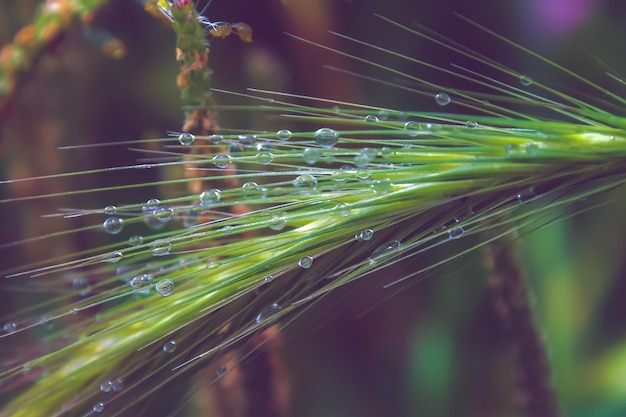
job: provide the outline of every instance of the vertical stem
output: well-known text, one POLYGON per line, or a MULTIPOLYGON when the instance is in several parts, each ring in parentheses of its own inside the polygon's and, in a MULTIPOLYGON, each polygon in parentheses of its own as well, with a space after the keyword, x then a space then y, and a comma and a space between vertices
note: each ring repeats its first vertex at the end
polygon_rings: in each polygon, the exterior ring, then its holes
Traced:
MULTIPOLYGON (((535 323, 529 303, 528 293, 524 276, 520 268, 516 249, 518 245, 517 234, 514 232, 489 244, 485 249, 485 258, 489 274, 489 285, 491 289, 497 315, 506 329, 516 352, 517 389, 520 395, 520 404, 528 417, 557 417, 561 416, 554 389, 551 384, 550 369, 544 345, 535 323)), ((491 233, 498 233, 497 229, 491 233)))

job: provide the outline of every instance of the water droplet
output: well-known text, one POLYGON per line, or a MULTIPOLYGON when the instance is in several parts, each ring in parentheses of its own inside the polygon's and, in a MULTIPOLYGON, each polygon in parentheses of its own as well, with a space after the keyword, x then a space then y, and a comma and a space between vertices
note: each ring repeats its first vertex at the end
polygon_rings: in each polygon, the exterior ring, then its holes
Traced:
POLYGON ((226 375, 227 371, 227 367, 226 366, 222 366, 216 371, 216 375, 217 379, 221 379, 222 378, 226 375))
POLYGON ((451 101, 451 99, 449 95, 445 93, 439 93, 435 95, 435 97, 436 103, 441 106, 445 106, 449 104, 451 101))
POLYGON ((11 333, 15 331, 17 327, 16 323, 14 322, 5 322, 3 326, 3 330, 7 333, 11 333))
POLYGON ((528 143, 526 146, 526 153, 530 156, 536 156, 539 154, 540 146, 539 144, 535 143, 528 143))
POLYGON ((256 135, 239 135, 238 138, 239 143, 247 147, 254 145, 256 143, 257 137, 256 135))
POLYGON ((79 311, 79 309, 77 308, 74 308, 70 309, 69 313, 72 315, 76 315, 79 311))
POLYGON ((124 383, 122 379, 120 378, 118 378, 114 381, 112 381, 111 386, 113 390, 113 391, 118 392, 122 391, 124 388, 124 383))
POLYGON ((381 147, 381 154, 384 159, 391 157, 395 155, 395 153, 391 148, 387 147, 383 147, 382 149, 381 147))
POLYGON ((182 221, 183 227, 188 228, 189 228, 193 227, 197 225, 199 221, 199 216, 198 212, 194 210, 190 210, 183 213, 182 217, 182 221))
POLYGON ((316 188, 317 184, 317 179, 313 176, 309 174, 304 174, 297 177, 293 182, 293 186, 301 191, 306 194, 310 193, 310 192, 316 188))
POLYGON ((152 211, 156 209, 160 204, 160 200, 153 198, 154 199, 149 199, 144 207, 144 211, 152 211))
POLYGON ((466 123, 466 126, 469 128, 473 129, 478 127, 478 122, 470 120, 469 119, 466 123))
POLYGON ((170 280, 169 279, 165 279, 156 283, 155 288, 156 292, 160 295, 165 297, 171 295, 173 291, 174 287, 174 283, 170 280))
POLYGON ((104 262, 115 263, 119 262, 123 257, 123 253, 119 251, 117 251, 105 255, 104 259, 103 260, 104 262))
POLYGON ((533 82, 533 80, 531 76, 527 75, 521 75, 520 78, 520 83, 524 86, 530 86, 533 82))
POLYGON ((159 221, 163 223, 170 221, 174 213, 174 211, 171 207, 167 207, 163 206, 165 207, 159 207, 153 211, 153 212, 152 216, 159 221))
POLYGON ((460 227, 455 227, 449 230, 448 233, 449 239, 457 239, 461 237, 465 232, 464 228, 459 226, 460 227))
POLYGON ((215 155, 212 159, 215 166, 222 169, 228 167, 228 166, 231 162, 231 158, 229 155, 225 154, 218 154, 220 155, 215 155))
POLYGON ((421 128, 421 124, 415 121, 407 121, 404 125, 404 129, 408 132, 406 132, 408 136, 414 137, 418 135, 421 128))
POLYGON ((264 165, 268 165, 273 161, 274 157, 273 153, 263 151, 259 153, 255 156, 255 160, 260 164, 264 165))
POLYGON ((262 322, 267 320, 267 319, 281 310, 281 307, 276 303, 275 303, 271 305, 262 310, 257 316, 255 320, 257 324, 261 324, 262 322))
POLYGON ((214 135, 210 135, 208 138, 212 143, 217 144, 221 144, 224 142, 224 138, 223 135, 217 134, 212 134, 214 135))
POLYGON ((337 170, 332 172, 331 176, 331 180, 335 182, 336 183, 344 183, 348 180, 349 176, 349 174, 344 170, 337 170))
POLYGON ((325 148, 330 148, 334 146, 337 142, 339 137, 337 132, 335 130, 328 128, 321 128, 315 132, 315 141, 321 146, 325 148))
POLYGON ((383 178, 381 179, 377 179, 372 181, 370 185, 370 187, 375 193, 380 194, 384 194, 390 191, 392 185, 390 180, 387 178, 383 178))
POLYGON ((100 391, 107 393, 111 391, 112 389, 112 385, 111 381, 107 380, 108 381, 105 381, 100 384, 100 391))
POLYGON ((158 239, 150 243, 150 247, 152 251, 153 256, 164 256, 169 254, 171 250, 171 243, 168 241, 164 239, 158 239))
POLYGON ((356 178, 360 181, 365 181, 369 180, 371 176, 371 172, 367 170, 361 169, 356 172, 356 178))
POLYGON ((360 241, 366 241, 370 240, 373 236, 374 235, 374 231, 373 230, 368 228, 361 231, 355 235, 355 240, 360 241))
POLYGON ((129 282, 129 284, 133 290, 144 290, 148 288, 152 285, 152 279, 153 279, 151 274, 141 274, 133 277, 129 282))
POLYGON ((129 236, 128 242, 129 246, 137 246, 142 244, 143 242, 143 237, 138 235, 134 235, 130 237, 129 236))
POLYGON ((354 163, 357 168, 364 168, 368 165, 371 160, 371 159, 366 156, 365 154, 361 153, 360 153, 354 156, 354 163))
POLYGON ((525 204, 530 202, 536 198, 537 196, 535 190, 531 187, 517 194, 517 198, 520 204, 525 204))
POLYGON ((340 216, 345 217, 349 216, 351 211, 349 204, 345 203, 340 203, 336 205, 334 209, 340 216))
POLYGON ((98 402, 92 407, 92 411, 96 413, 101 413, 104 409, 105 407, 104 403, 100 402, 98 402))
POLYGON ((255 182, 247 182, 242 185, 242 190, 246 193, 250 193, 254 191, 257 191, 259 187, 257 183, 255 182))
POLYGON ((401 243, 397 240, 392 241, 378 248, 373 252, 369 259, 371 264, 377 262, 383 258, 388 256, 399 250, 401 247, 401 243))
POLYGON ((371 123, 375 123, 379 122, 379 118, 375 115, 368 115, 365 117, 365 121, 371 123))
POLYGON ((277 231, 282 230, 286 225, 287 220, 284 216, 278 215, 273 215, 270 220, 270 228, 277 231))
POLYGON ((188 146, 192 144, 195 140, 195 136, 193 134, 185 132, 186 133, 181 133, 178 138, 179 143, 184 146, 188 146))
POLYGON ((216 204, 220 202, 221 196, 221 191, 218 189, 211 189, 202 192, 199 196, 200 203, 205 206, 211 206, 216 204))
POLYGON ((106 232, 110 234, 116 234, 120 233, 123 227, 123 221, 121 218, 117 217, 110 217, 106 219, 105 219, 103 223, 102 224, 102 229, 106 232))
POLYGON ((307 164, 312 165, 316 163, 321 157, 321 154, 319 150, 320 149, 307 147, 303 151, 302 156, 304 160, 307 164))
POLYGON ((108 215, 112 215, 116 213, 117 209, 118 208, 114 205, 107 205, 104 209, 104 213, 108 215))
POLYGON ((301 258, 298 263, 299 266, 304 269, 308 269, 312 266, 313 262, 313 258, 309 256, 305 256, 301 258))
POLYGON ((292 133, 290 130, 284 129, 282 129, 277 132, 277 138, 282 141, 286 141, 290 139, 292 137, 292 133))
POLYGON ((267 283, 269 283, 273 281, 274 280, 274 276, 272 275, 268 275, 264 277, 264 281, 267 283))
POLYGON ((166 342, 165 342, 162 347, 162 350, 167 353, 171 353, 175 351, 176 349, 176 344, 175 340, 170 340, 166 342))
POLYGON ((505 152, 507 157, 511 157, 514 156, 520 152, 520 148, 519 145, 515 144, 507 144, 505 147, 505 152))

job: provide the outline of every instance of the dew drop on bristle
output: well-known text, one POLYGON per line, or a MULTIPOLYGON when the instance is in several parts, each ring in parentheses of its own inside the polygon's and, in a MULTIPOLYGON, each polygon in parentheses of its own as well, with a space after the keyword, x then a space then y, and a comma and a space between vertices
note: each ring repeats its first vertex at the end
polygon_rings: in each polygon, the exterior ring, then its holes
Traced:
POLYGON ((239 143, 245 147, 249 147, 255 144, 257 140, 257 136, 255 135, 239 135, 238 138, 239 143))
POLYGON ((164 256, 169 254, 171 250, 171 244, 169 241, 162 239, 157 239, 150 244, 150 247, 152 251, 153 256, 164 256))
POLYGON ((350 206, 346 203, 340 203, 336 205, 334 209, 336 213, 343 217, 346 217, 350 215, 351 211, 350 206))
POLYGON ((224 138, 223 135, 218 134, 214 134, 212 135, 211 135, 207 138, 214 144, 221 144, 224 142, 224 138))
POLYGON ((371 263, 375 263, 397 251, 401 248, 401 244, 398 240, 394 240, 385 244, 377 249, 373 252, 369 259, 371 263))
POLYGON ((192 144, 195 140, 195 136, 193 134, 185 132, 186 133, 181 133, 178 138, 179 143, 184 146, 188 146, 192 144))
POLYGON ((478 122, 469 120, 466 122, 466 126, 471 129, 479 127, 478 126, 478 122))
POLYGON ((124 388, 124 383, 122 379, 120 378, 118 378, 114 381, 112 381, 111 386, 114 392, 121 392, 124 388))
POLYGON ((114 205, 107 205, 104 209, 104 213, 108 215, 112 215, 116 213, 117 209, 118 208, 114 205))
POLYGON ((101 392, 107 393, 111 391, 112 389, 112 385, 111 381, 108 380, 101 383, 99 388, 101 392))
POLYGON ((293 181, 293 185, 296 189, 300 190, 305 193, 311 192, 316 188, 317 184, 317 179, 313 176, 309 174, 304 174, 299 176, 293 181))
POLYGON ((202 192, 199 196, 200 203, 204 206, 212 206, 220 202, 221 198, 221 191, 218 189, 209 189, 211 190, 206 190, 202 192))
POLYGON ((229 155, 225 154, 221 154, 219 155, 215 155, 212 159, 215 166, 222 169, 226 168, 231 162, 231 158, 229 155))
POLYGON ((118 251, 111 253, 106 255, 104 259, 105 262, 114 263, 116 263, 120 261, 123 257, 123 253, 118 251))
POLYGON ((282 141, 286 141, 290 139, 292 137, 292 133, 290 130, 286 129, 282 129, 277 132, 277 138, 282 141))
POLYGON ((321 157, 321 153, 320 153, 319 149, 308 147, 303 150, 302 155, 302 156, 304 160, 307 164, 312 165, 316 163, 321 157))
POLYGON ((533 82, 533 80, 531 76, 527 75, 521 75, 520 78, 520 83, 524 86, 530 86, 533 82))
POLYGON ((163 206, 165 207, 158 207, 158 208, 154 210, 153 215, 154 218, 163 223, 170 221, 174 213, 174 211, 171 207, 167 207, 163 206))
POLYGON ((138 235, 134 235, 130 237, 129 236, 128 242, 129 246, 138 246, 142 244, 143 242, 143 237, 138 235))
POLYGON ((257 162, 262 165, 268 165, 272 162, 274 157, 272 153, 264 151, 259 153, 255 156, 256 163, 257 162))
POLYGON ((525 204, 530 202, 537 198, 537 195, 534 189, 534 188, 531 187, 523 191, 518 194, 517 195, 518 202, 521 204, 525 204))
POLYGON ((221 366, 216 372, 216 378, 219 379, 223 378, 227 373, 227 367, 225 366, 221 366))
POLYGON ((316 143, 325 148, 330 148, 334 146, 338 141, 339 135, 335 130, 328 128, 319 128, 315 133, 315 139, 316 143))
POLYGON ((169 279, 165 279, 156 283, 155 288, 156 292, 160 295, 165 297, 171 295, 173 291, 174 287, 174 283, 170 280, 169 279))
POLYGON ((110 234, 116 234, 120 233, 123 228, 123 221, 121 218, 117 217, 110 217, 106 219, 105 219, 103 223, 102 224, 102 229, 106 232, 110 234))
POLYGON ((3 326, 3 331, 7 333, 11 333, 15 331, 17 327, 16 323, 14 322, 5 322, 3 326))
POLYGON ((355 240, 360 241, 366 241, 370 240, 373 236, 374 235, 374 231, 373 230, 368 228, 361 231, 355 235, 355 240))
POLYGON ((383 179, 379 179, 373 180, 370 186, 373 191, 378 194, 385 194, 390 191, 392 185, 390 180, 387 178, 381 178, 383 179))
POLYGON ((313 262, 313 258, 309 256, 305 256, 301 258, 298 263, 299 266, 304 269, 308 269, 312 266, 313 262))
POLYGON ((448 231, 448 235, 450 239, 459 239, 465 232, 464 228, 459 226, 460 227, 455 227, 451 229, 448 231))
POLYGON ((171 353, 175 351, 176 349, 176 344, 175 340, 170 340, 166 342, 165 342, 162 347, 162 350, 167 353, 171 353))
POLYGON ((264 281, 267 283, 269 283, 273 281, 274 280, 274 276, 272 275, 267 275, 264 277, 264 281))
POLYGON ((446 93, 439 93, 435 95, 435 97, 436 103, 440 106, 444 106, 448 105, 451 101, 451 100, 450 96, 446 93))
POLYGON ((408 136, 414 137, 418 135, 421 128, 421 124, 415 121, 408 121, 404 124, 404 128, 408 136))
POLYGON ((144 207, 145 211, 155 210, 160 204, 160 200, 155 198, 151 199, 149 199, 144 207))
POLYGON ((257 183, 255 182, 247 182, 243 184, 241 188, 245 193, 249 193, 255 191, 257 191, 259 187, 257 183))
POLYGON ((286 225, 286 219, 284 216, 278 215, 274 215, 270 220, 270 229, 278 231, 283 229, 286 225))
POLYGON ((100 402, 98 402, 92 407, 92 411, 95 413, 99 413, 103 412, 105 407, 104 403, 100 402))
POLYGON ((255 320, 257 324, 260 324, 281 310, 281 307, 276 303, 275 303, 263 309, 258 315, 257 315, 255 320))
POLYGON ((371 123, 375 123, 379 122, 379 118, 375 115, 368 115, 365 117, 365 121, 371 123))
POLYGON ((152 279, 153 279, 151 274, 141 274, 133 277, 129 282, 129 284, 133 290, 143 290, 147 288, 152 285, 152 279))

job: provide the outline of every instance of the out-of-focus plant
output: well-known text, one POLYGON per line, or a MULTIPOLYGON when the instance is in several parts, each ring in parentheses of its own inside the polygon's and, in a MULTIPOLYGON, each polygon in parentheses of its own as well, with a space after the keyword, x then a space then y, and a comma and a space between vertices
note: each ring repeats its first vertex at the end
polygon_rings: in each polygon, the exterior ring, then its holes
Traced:
MULTIPOLYGON (((9 400, 0 413, 7 416, 85 415, 90 413, 138 415, 147 402, 245 342, 272 324, 286 325, 302 311, 339 287, 373 275, 383 276, 386 288, 402 289, 428 272, 517 231, 525 231, 561 218, 565 207, 576 207, 576 213, 602 205, 593 198, 620 186, 626 178, 625 118, 607 110, 625 105, 625 99, 465 19, 476 31, 487 33, 594 92, 604 105, 596 105, 543 83, 449 39, 378 16, 377 25, 428 40, 472 64, 447 68, 336 33, 339 38, 474 85, 477 91, 443 85, 374 61, 294 36, 304 47, 324 48, 382 70, 401 81, 370 80, 430 99, 437 111, 399 109, 255 89, 244 92, 209 91, 208 44, 204 36, 225 37, 233 30, 248 41, 247 25, 210 22, 191 1, 147 2, 147 8, 171 23, 178 36, 176 60, 181 64, 178 79, 186 118, 181 131, 164 138, 132 142, 164 145, 136 164, 5 181, 1 186, 122 171, 130 176, 147 169, 185 168, 190 174, 168 179, 72 190, 71 194, 87 196, 168 187, 169 194, 131 203, 63 210, 64 218, 103 217, 99 222, 31 239, 40 242, 71 234, 102 232, 114 238, 104 245, 94 245, 5 271, 8 282, 41 283, 37 290, 72 284, 69 290, 53 293, 44 303, 21 307, 7 315, 0 340, 9 349, 0 372, 9 400), (265 114, 290 124, 276 131, 219 129, 214 111, 265 114), (217 106, 209 103, 209 94, 231 95, 257 103, 238 106, 217 106), (13 340, 24 340, 27 333, 39 333, 41 349, 22 349, 13 340), (396 266, 437 252, 444 255, 418 263, 409 272, 396 266)), ((512 330, 527 348, 540 349, 520 277, 499 301, 503 318, 520 317, 512 330)), ((495 251, 490 256, 500 290, 519 269, 511 253, 495 251)), ((218 384, 237 370, 237 363, 218 366, 208 379, 218 384)), ((64 193, 53 193, 5 198, 1 204, 50 199, 64 193)), ((552 415, 552 399, 529 399, 528 415, 541 415, 532 407, 545 400, 552 415)), ((550 394, 547 366, 542 362, 536 374, 550 394)), ((546 359, 541 351, 526 361, 546 359)))

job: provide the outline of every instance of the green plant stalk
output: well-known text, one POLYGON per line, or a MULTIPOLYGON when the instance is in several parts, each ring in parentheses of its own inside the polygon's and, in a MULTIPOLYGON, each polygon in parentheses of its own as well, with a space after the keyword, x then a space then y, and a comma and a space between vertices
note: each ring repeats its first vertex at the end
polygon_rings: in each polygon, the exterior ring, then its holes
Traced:
MULTIPOLYGON (((568 121, 538 119, 495 104, 484 105, 481 95, 447 89, 453 101, 484 114, 479 116, 448 112, 404 112, 351 104, 338 111, 290 104, 284 94, 256 92, 265 105, 242 110, 277 112, 314 127, 302 131, 194 137, 211 141, 202 150, 193 163, 210 180, 238 179, 244 186, 150 203, 138 203, 117 207, 113 214, 93 209, 118 220, 92 226, 97 231, 122 218, 124 227, 136 223, 161 224, 198 217, 198 223, 186 229, 164 228, 131 247, 125 242, 27 266, 24 271, 8 271, 9 279, 28 276, 46 278, 60 272, 76 270, 94 282, 94 295, 70 304, 70 295, 56 297, 48 321, 60 322, 78 314, 81 322, 52 335, 52 350, 0 370, 1 381, 16 382, 27 372, 42 371, 44 375, 18 393, 0 413, 4 416, 80 415, 105 410, 115 416, 128 411, 165 384, 172 383, 264 327, 281 321, 335 288, 430 250, 490 230, 499 231, 478 245, 483 245, 511 231, 550 217, 551 210, 622 185, 626 177, 626 145, 624 119, 558 92, 561 103, 512 87, 493 85, 504 101, 545 107, 568 121), (124 389, 105 397, 98 391, 103 380, 124 379, 124 389), (158 284, 168 280, 175 286, 171 294, 160 293, 158 284), (250 208, 244 215, 232 215, 231 208, 242 205, 250 208), (110 269, 122 265, 130 271, 113 277, 110 269), (169 340, 176 340, 176 352, 162 352, 169 340), (242 151, 223 152, 224 144, 241 146, 242 151), (384 121, 372 116, 383 109, 390 116, 384 121), (226 168, 234 166, 241 172, 233 174, 226 168), (149 260, 154 271, 143 266, 149 260), (143 283, 134 279, 149 276, 143 283)), ((25 314, 15 319, 15 329, 1 336, 4 340, 41 325, 39 319, 25 314)), ((389 282, 393 286, 476 248, 472 247, 389 282)), ((178 151, 164 152, 179 159, 169 164, 189 164, 178 151)), ((549 94, 555 91, 536 83, 535 87, 549 94)), ((140 188, 158 184, 134 184, 127 187, 140 188)), ((95 194, 102 189, 77 190, 95 194)), ((146 168, 144 163, 127 169, 146 168)), ((503 76, 513 75, 502 67, 503 76)))

